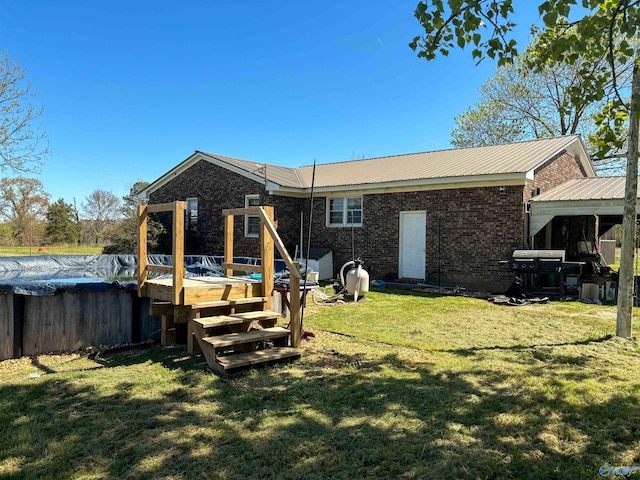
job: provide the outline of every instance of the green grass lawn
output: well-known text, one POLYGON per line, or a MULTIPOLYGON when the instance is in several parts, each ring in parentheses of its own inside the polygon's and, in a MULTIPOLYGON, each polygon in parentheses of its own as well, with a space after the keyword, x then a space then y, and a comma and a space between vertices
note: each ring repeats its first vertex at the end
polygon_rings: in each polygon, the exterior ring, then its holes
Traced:
POLYGON ((187 356, 183 347, 145 349, 95 355, 70 354, 0 362, 0 479, 118 479, 122 478, 211 479, 356 479, 360 478, 569 479, 597 478, 600 466, 640 466, 640 345, 634 340, 615 339, 615 307, 565 303, 503 308, 478 299, 434 296, 396 291, 374 291, 359 303, 311 308, 305 314, 304 327, 315 332, 315 339, 305 344, 302 361, 220 377, 205 373, 203 358, 187 356))
POLYGON ((72 255, 98 254, 102 253, 102 247, 98 246, 87 247, 69 246, 51 246, 41 247, 37 246, 27 247, 12 247, 0 246, 0 257, 5 256, 20 256, 53 255, 72 255))

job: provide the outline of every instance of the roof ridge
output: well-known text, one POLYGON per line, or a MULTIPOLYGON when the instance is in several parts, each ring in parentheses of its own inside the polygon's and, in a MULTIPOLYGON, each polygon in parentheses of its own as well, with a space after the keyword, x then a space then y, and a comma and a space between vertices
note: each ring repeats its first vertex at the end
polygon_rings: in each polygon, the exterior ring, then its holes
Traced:
MULTIPOLYGON (((553 137, 538 138, 513 142, 508 142, 491 145, 484 145, 465 147, 444 148, 435 150, 431 150, 409 153, 389 155, 351 160, 345 160, 320 164, 324 166, 329 165, 345 164, 347 163, 351 164, 361 162, 407 156, 435 153, 456 151, 485 148, 504 146, 537 142, 541 142, 563 138, 579 137, 578 133, 577 134, 561 135, 553 137)), ((309 168, 313 165, 306 165, 298 167, 291 167, 296 169, 301 168, 309 168)))

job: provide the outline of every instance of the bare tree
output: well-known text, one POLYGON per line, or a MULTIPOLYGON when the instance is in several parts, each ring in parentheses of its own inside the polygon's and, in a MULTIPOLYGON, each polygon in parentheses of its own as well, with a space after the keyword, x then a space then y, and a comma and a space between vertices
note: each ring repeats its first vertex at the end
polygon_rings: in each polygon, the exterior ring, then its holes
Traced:
POLYGON ((97 189, 85 198, 81 205, 81 211, 83 219, 88 225, 96 244, 100 244, 103 240, 107 227, 117 219, 120 215, 120 201, 112 192, 97 189))
POLYGON ((5 53, 0 53, 0 168, 4 171, 10 170, 21 173, 30 172, 35 172, 42 161, 49 153, 45 133, 41 131, 39 121, 42 115, 43 107, 34 105, 33 101, 37 94, 33 91, 31 82, 25 80, 25 71, 5 53))

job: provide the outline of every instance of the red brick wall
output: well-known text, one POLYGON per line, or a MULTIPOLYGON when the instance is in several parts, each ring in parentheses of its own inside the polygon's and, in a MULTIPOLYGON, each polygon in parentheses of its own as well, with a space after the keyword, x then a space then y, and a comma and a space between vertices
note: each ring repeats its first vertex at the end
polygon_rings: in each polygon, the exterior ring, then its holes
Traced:
POLYGON ((498 187, 491 187, 367 195, 363 196, 363 226, 358 228, 331 228, 326 226, 326 198, 317 198, 314 203, 314 246, 333 248, 334 269, 338 270, 344 263, 355 257, 361 257, 370 268, 372 278, 396 278, 398 274, 400 222, 400 212, 426 210, 427 214, 426 239, 426 274, 428 283, 437 283, 439 277, 441 285, 459 285, 470 289, 486 291, 498 291, 505 288, 511 283, 513 276, 499 261, 507 259, 513 249, 522 247, 524 212, 522 187, 505 187, 502 193, 498 187))
MULTIPOLYGON (((330 247, 333 251, 335 273, 345 262, 361 256, 371 269, 372 278, 394 278, 398 277, 400 211, 427 211, 426 242, 426 282, 461 286, 469 289, 485 291, 501 291, 511 283, 513 276, 499 261, 508 259, 513 249, 524 247, 525 202, 529 200, 531 189, 539 187, 543 192, 572 178, 585 176, 585 172, 571 155, 564 153, 536 170, 534 181, 528 181, 526 186, 489 187, 363 195, 363 226, 356 228, 330 228, 326 226, 326 197, 315 197, 312 247, 330 247)), ((194 197, 199 198, 199 227, 197 248, 188 253, 223 254, 223 223, 219 212, 225 208, 244 207, 244 194, 260 194, 262 204, 274 206, 279 233, 292 256, 299 241, 301 211, 304 216, 305 248, 309 211, 309 199, 267 195, 263 185, 205 161, 201 161, 151 194, 151 203, 159 203, 194 197)), ((244 238, 244 217, 237 217, 235 225, 235 255, 257 256, 259 252, 258 239, 244 238)))
POLYGON ((531 199, 531 191, 539 188, 541 193, 548 191, 555 187, 575 178, 586 177, 587 175, 582 166, 571 154, 565 152, 550 160, 540 167, 534 173, 534 180, 527 181, 527 187, 524 191, 524 201, 527 202, 531 199))
MULTIPOLYGON (((266 193, 262 184, 203 160, 194 165, 151 194, 150 203, 162 203, 194 197, 198 197, 198 230, 197 241, 190 245, 190 254, 222 255, 224 250, 224 226, 221 210, 228 208, 245 207, 245 194, 260 194, 261 204, 274 206, 278 230, 286 246, 293 254, 299 230, 300 206, 306 201, 296 198, 272 197, 266 193)), ((238 256, 259 256, 259 242, 257 238, 244 238, 244 216, 236 216, 234 227, 234 254, 238 256)))

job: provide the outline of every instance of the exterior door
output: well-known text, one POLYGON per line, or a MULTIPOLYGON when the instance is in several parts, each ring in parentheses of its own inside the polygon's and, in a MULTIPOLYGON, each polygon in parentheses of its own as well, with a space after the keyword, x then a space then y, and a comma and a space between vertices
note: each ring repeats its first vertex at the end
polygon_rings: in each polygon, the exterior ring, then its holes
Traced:
POLYGON ((426 211, 412 211, 410 212, 400 212, 399 267, 399 274, 400 278, 407 278, 425 280, 426 242, 426 211))

